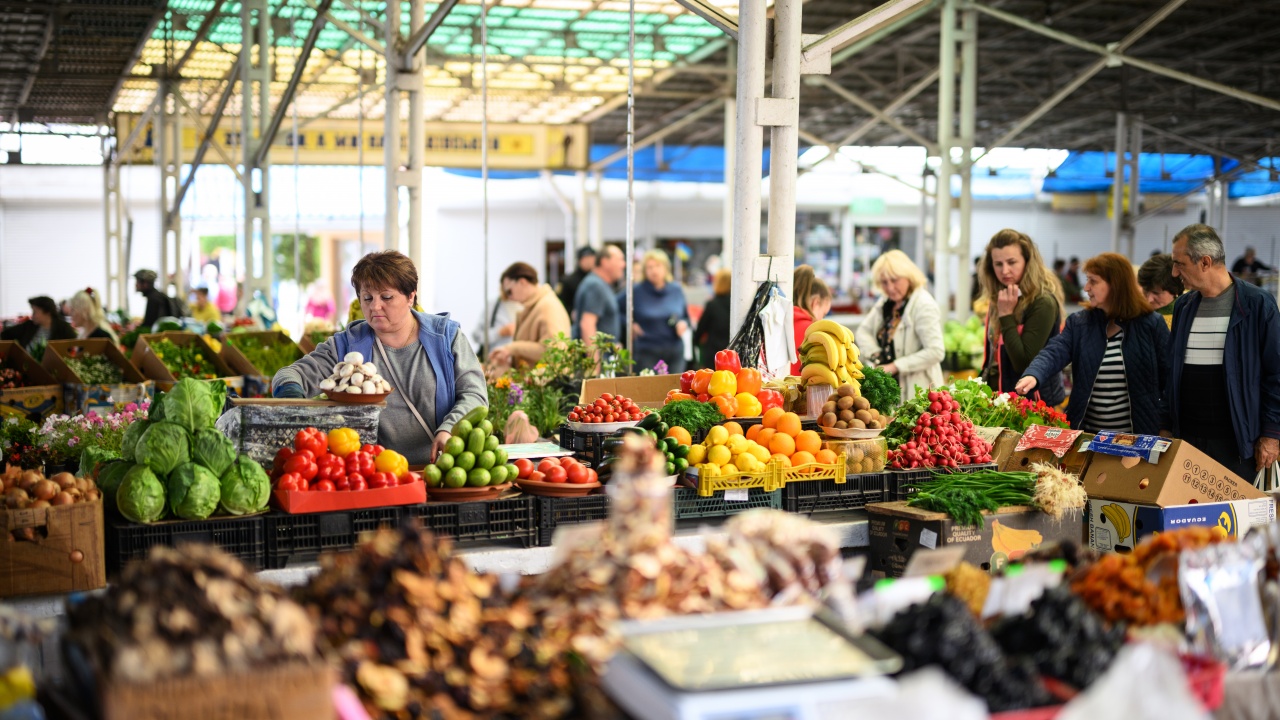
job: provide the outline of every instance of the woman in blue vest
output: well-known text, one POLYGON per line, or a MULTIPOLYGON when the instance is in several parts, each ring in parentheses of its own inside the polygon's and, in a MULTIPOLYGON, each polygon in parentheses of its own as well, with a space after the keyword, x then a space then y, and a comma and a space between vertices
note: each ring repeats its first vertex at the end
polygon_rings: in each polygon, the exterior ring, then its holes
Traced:
POLYGON ((452 428, 468 411, 487 403, 487 387, 482 366, 459 324, 446 315, 427 314, 414 309, 419 277, 411 259, 396 251, 385 251, 368 254, 355 265, 351 280, 365 320, 351 323, 300 360, 278 371, 273 380, 273 396, 288 398, 312 397, 320 392, 319 385, 350 352, 359 352, 366 362, 372 362, 394 389, 381 416, 378 443, 405 455, 411 465, 432 463, 451 435, 452 428))

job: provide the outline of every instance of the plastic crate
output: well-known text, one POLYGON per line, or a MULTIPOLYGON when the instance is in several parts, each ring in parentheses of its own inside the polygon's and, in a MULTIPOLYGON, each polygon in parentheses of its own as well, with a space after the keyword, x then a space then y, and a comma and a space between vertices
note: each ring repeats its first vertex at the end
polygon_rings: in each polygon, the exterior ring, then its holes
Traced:
POLYGON ((809 463, 798 467, 785 468, 780 471, 783 486, 799 483, 808 483, 824 481, 830 481, 837 484, 843 484, 848 474, 847 469, 847 457, 841 453, 834 464, 809 463))
POLYGON ((575 458, 595 468, 599 467, 605 456, 604 441, 616 433, 607 433, 583 432, 575 431, 563 424, 558 430, 559 446, 563 449, 572 451, 575 458))
POLYGON ((759 488, 767 492, 772 492, 783 488, 782 471, 776 462, 770 461, 764 465, 763 470, 746 473, 738 473, 731 475, 703 471, 701 467, 690 468, 688 475, 696 481, 698 494, 703 497, 711 497, 720 491, 759 488))
POLYGON ((811 482, 788 483, 783 491, 783 509, 788 512, 806 514, 862 509, 868 504, 887 501, 889 493, 889 483, 886 473, 851 475, 841 484, 829 479, 811 482))
MULTIPOLYGON (((904 500, 908 499, 908 488, 914 484, 931 480, 934 476, 933 470, 928 468, 914 470, 892 471, 887 472, 890 497, 886 498, 886 501, 904 500)), ((998 465, 994 463, 961 466, 954 469, 953 472, 963 474, 969 474, 977 472, 998 469, 998 465)))
POLYGON ((555 529, 561 525, 602 521, 607 518, 609 509, 609 498, 607 494, 594 494, 580 497, 564 498, 538 497, 533 499, 537 507, 537 544, 544 547, 552 545, 555 529))
POLYGON ((281 569, 293 562, 313 562, 322 552, 351 550, 356 547, 362 533, 371 532, 383 526, 395 528, 404 520, 407 514, 405 506, 308 514, 273 513, 264 517, 266 544, 264 566, 271 569, 281 569))
POLYGON ((522 547, 531 547, 538 542, 538 525, 534 498, 529 495, 506 499, 456 503, 431 503, 406 507, 410 518, 420 521, 424 527, 436 534, 450 536, 457 544, 498 541, 518 541, 522 547))
POLYGON ((151 548, 157 546, 176 547, 181 544, 194 542, 213 545, 240 559, 251 569, 262 569, 265 555, 264 530, 264 515, 246 517, 217 517, 201 521, 178 521, 153 524, 137 524, 119 521, 108 521, 105 526, 105 538, 106 566, 108 575, 116 575, 129 561, 145 558, 151 548))
POLYGON ((727 517, 758 508, 782 509, 782 490, 767 492, 760 488, 748 489, 748 500, 744 502, 727 501, 723 492, 716 493, 715 497, 701 497, 693 490, 677 486, 673 494, 674 516, 675 520, 727 517))

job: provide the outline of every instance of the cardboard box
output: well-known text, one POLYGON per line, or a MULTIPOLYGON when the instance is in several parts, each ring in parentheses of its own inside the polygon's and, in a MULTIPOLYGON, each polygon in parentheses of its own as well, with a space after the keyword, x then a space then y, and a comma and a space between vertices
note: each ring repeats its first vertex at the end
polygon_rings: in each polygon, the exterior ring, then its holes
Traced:
POLYGON ((1035 509, 1018 506, 1002 508, 994 514, 984 512, 984 527, 958 524, 950 515, 909 507, 905 501, 868 504, 871 568, 873 572, 889 577, 901 577, 912 555, 919 549, 934 549, 962 544, 966 549, 964 560, 985 570, 998 570, 1044 544, 1061 541, 1081 542, 1084 537, 1083 510, 1077 510, 1057 519, 1035 509))
POLYGON ((607 393, 627 397, 641 407, 660 408, 665 402, 667 393, 672 390, 678 390, 680 376, 673 374, 664 375, 587 379, 583 381, 579 404, 586 404, 592 402, 602 394, 607 393))
POLYGON ((64 400, 62 387, 54 377, 38 363, 15 341, 0 341, 0 367, 19 370, 24 376, 25 387, 4 390, 0 390, 0 417, 7 415, 18 415, 40 424, 47 416, 62 412, 64 400))
POLYGON ((1269 497, 1220 503, 1199 503, 1165 508, 1095 499, 1089 500, 1088 515, 1088 534, 1089 546, 1102 552, 1124 552, 1133 550, 1139 542, 1158 533, 1188 527, 1211 527, 1220 529, 1224 536, 1237 539, 1243 537, 1250 528, 1276 522, 1275 501, 1269 497))
POLYGON ((169 678, 151 683, 101 683, 99 687, 99 704, 102 720, 219 720, 229 718, 240 720, 332 720, 336 717, 332 693, 335 678, 333 669, 326 664, 297 661, 272 667, 255 668, 250 672, 218 676, 169 678))
POLYGON ((1015 447, 1023 435, 1015 431, 1007 428, 992 428, 975 426, 975 432, 984 440, 992 445, 991 457, 997 465, 1003 466, 1008 459, 1014 454, 1015 447))
POLYGON ((1091 499, 1103 499, 1150 506, 1169 507, 1199 503, 1215 503, 1266 497, 1262 492, 1186 442, 1146 436, 1100 433, 1091 445, 1092 457, 1083 478, 1085 487, 1091 499))
POLYGON ((15 530, 35 528, 35 541, 11 540, 7 537, 0 537, 0 597, 78 592, 106 587, 103 502, 99 500, 49 508, 0 511, 0 534, 7 536, 15 530), (72 555, 77 552, 79 561, 73 560, 72 555))
POLYGON ((295 360, 301 358, 304 353, 283 331, 257 331, 259 332, 228 333, 222 341, 221 357, 235 374, 244 376, 245 382, 243 397, 270 397, 270 392, 272 377, 253 365, 234 343, 237 338, 258 338, 266 344, 281 344, 293 347, 297 354, 295 360))
POLYGON ((41 364, 63 385, 65 412, 84 414, 92 411, 102 415, 117 411, 125 405, 154 397, 155 387, 137 368, 133 366, 118 347, 107 338, 50 341, 41 364), (121 369, 124 381, 120 384, 86 384, 65 360, 76 355, 84 356, 89 355, 105 356, 121 369))
POLYGON ((140 336, 134 349, 131 361, 146 377, 155 381, 160 389, 166 391, 178 380, 155 354, 150 344, 165 338, 180 347, 197 346, 202 350, 206 359, 213 367, 218 378, 231 379, 242 385, 242 380, 213 349, 202 337, 193 333, 179 332, 164 332, 166 333, 146 334, 140 336))
POLYGON ((1082 431, 1033 425, 1022 434, 1005 460, 1000 463, 1000 471, 1028 471, 1030 466, 1037 463, 1054 464, 1065 472, 1078 476, 1085 472, 1090 460, 1089 445, 1093 436, 1082 431))

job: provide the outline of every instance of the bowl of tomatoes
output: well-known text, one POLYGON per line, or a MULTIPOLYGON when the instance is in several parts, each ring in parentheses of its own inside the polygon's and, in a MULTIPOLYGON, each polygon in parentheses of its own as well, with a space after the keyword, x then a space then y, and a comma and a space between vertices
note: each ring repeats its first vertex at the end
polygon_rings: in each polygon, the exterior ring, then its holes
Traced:
POLYGON ((575 406, 567 417, 567 427, 576 432, 587 432, 610 433, 636 425, 651 412, 641 408, 632 400, 624 396, 604 393, 590 404, 575 406))
POLYGON ((597 472, 571 457, 545 458, 535 464, 533 460, 527 459, 516 460, 517 476, 514 482, 521 490, 530 494, 549 497, 576 497, 586 495, 602 487, 597 472))

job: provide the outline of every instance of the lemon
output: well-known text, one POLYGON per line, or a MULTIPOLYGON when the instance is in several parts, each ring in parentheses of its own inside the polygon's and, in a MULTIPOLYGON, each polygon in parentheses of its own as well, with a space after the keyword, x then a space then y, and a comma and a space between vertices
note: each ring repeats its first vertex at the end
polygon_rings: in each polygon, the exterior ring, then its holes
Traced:
POLYGON ((728 447, 721 445, 714 445, 707 453, 707 461, 720 467, 728 465, 732 460, 732 454, 728 447))
POLYGON ((690 466, 696 466, 703 463, 707 456, 707 446, 699 445, 691 445, 686 459, 690 466))
POLYGON ((767 463, 770 459, 771 455, 769 450, 758 444, 753 442, 748 451, 754 458, 762 463, 767 463))
POLYGON ((706 442, 713 446, 722 446, 729 440, 729 432, 722 426, 713 426, 708 432, 706 442))
POLYGON ((740 470, 745 473, 754 472, 758 464, 755 458, 750 453, 743 453, 734 459, 734 465, 740 470))
POLYGON ((747 441, 742 435, 733 435, 728 440, 726 444, 732 453, 736 455, 744 452, 747 450, 749 441, 747 441))

